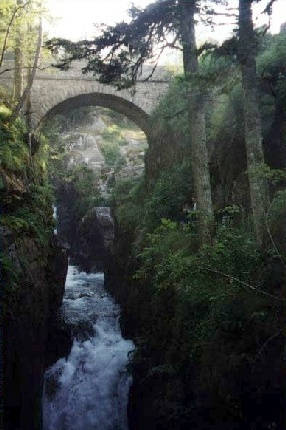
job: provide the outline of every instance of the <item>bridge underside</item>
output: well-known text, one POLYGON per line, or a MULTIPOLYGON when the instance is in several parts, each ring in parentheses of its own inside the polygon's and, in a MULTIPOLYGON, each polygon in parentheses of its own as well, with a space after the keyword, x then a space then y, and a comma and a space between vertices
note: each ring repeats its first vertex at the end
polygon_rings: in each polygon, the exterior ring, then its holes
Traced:
POLYGON ((150 119, 149 115, 133 103, 120 97, 109 94, 95 93, 89 94, 82 94, 67 99, 59 103, 53 107, 43 116, 39 122, 34 122, 35 129, 39 129, 46 120, 49 119, 58 114, 64 114, 72 110, 85 106, 99 106, 111 109, 126 116, 136 124, 140 129, 144 131, 147 137, 151 134, 150 119))

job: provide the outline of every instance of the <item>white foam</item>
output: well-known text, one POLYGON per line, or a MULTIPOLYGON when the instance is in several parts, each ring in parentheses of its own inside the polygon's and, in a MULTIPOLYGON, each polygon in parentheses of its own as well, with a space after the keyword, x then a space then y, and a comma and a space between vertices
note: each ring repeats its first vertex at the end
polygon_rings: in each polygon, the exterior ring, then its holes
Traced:
MULTIPOLYGON (((95 335, 84 341, 75 340, 70 354, 67 360, 61 359, 50 369, 46 373, 46 386, 53 377, 59 386, 52 398, 44 393, 43 408, 44 430, 124 430, 128 429, 127 420, 127 409, 128 395, 132 379, 127 370, 128 355, 134 348, 133 342, 122 338, 118 321, 119 311, 118 307, 104 289, 103 284, 103 274, 91 274, 79 273, 76 268, 70 266, 67 279, 67 293, 72 294, 71 290, 75 290, 75 297, 65 301, 65 312, 68 318, 69 306, 75 301, 80 302, 77 298, 79 287, 93 293, 93 297, 82 297, 83 318, 88 314, 90 319, 97 319, 93 326, 95 335)), ((73 317, 75 311, 72 305, 70 309, 73 317)), ((81 307, 77 304, 80 313, 81 307)))

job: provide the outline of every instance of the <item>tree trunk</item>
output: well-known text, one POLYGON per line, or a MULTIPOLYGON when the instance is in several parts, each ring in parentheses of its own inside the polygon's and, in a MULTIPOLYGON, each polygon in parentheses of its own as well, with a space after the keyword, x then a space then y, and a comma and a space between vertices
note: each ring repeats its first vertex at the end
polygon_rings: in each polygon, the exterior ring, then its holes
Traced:
MULTIPOLYGON (((19 26, 16 31, 15 49, 14 51, 15 59, 14 82, 14 100, 19 101, 22 95, 23 89, 23 53, 21 43, 22 45, 22 33, 21 24, 19 24, 19 26)), ((22 0, 18 0, 17 3, 18 7, 22 4, 22 0)))
POLYGON ((33 67, 31 72, 29 75, 28 81, 25 89, 22 96, 19 101, 17 105, 13 111, 10 120, 11 122, 15 121, 28 98, 33 84, 37 69, 40 57, 42 42, 43 31, 42 26, 42 22, 40 22, 39 28, 37 45, 35 54, 33 67))
MULTIPOLYGON (((198 213, 200 239, 201 243, 210 243, 212 234, 214 217, 213 212, 211 190, 206 133, 205 106, 205 96, 199 87, 190 85, 190 90, 188 98, 188 106, 191 142, 191 163, 194 187, 198 213)), ((185 77, 189 80, 194 74, 198 72, 198 61, 196 49, 195 26, 194 17, 196 6, 196 0, 180 0, 181 16, 181 36, 183 48, 183 60, 185 77)))
POLYGON ((264 156, 262 142, 262 138, 261 121, 258 102, 257 89, 256 58, 256 39, 254 31, 252 16, 252 7, 251 9, 252 0, 239 0, 239 37, 240 45, 239 56, 241 68, 244 99, 245 139, 247 156, 247 165, 253 221, 256 237, 258 244, 262 245, 265 237, 265 217, 269 202, 268 191, 266 181, 262 176, 262 170, 264 163, 264 156))

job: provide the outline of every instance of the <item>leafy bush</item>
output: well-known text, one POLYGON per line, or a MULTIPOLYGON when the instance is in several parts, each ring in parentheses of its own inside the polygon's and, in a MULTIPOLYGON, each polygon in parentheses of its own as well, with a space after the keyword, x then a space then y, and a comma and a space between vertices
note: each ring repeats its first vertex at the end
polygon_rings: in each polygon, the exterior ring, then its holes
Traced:
POLYGON ((51 236, 54 225, 52 210, 53 193, 51 187, 46 183, 43 185, 31 184, 28 192, 26 193, 25 198, 20 201, 17 208, 13 208, 11 212, 6 214, 1 217, 0 224, 10 229, 15 235, 20 237, 24 234, 34 238, 43 245, 47 245, 51 236))
POLYGON ((179 76, 174 79, 169 88, 168 92, 165 97, 161 99, 159 104, 152 115, 153 126, 159 129, 159 131, 172 130, 179 130, 181 134, 181 144, 187 146, 190 138, 189 132, 187 108, 187 103, 188 83, 179 76))
POLYGON ((117 142, 112 142, 106 141, 101 144, 100 148, 103 154, 105 161, 105 163, 109 166, 113 166, 116 164, 123 158, 121 154, 119 146, 117 142))
POLYGON ((25 171, 28 166, 28 159, 29 155, 28 150, 28 145, 24 142, 24 138, 23 136, 25 129, 23 122, 21 120, 17 120, 15 124, 11 125, 6 122, 7 119, 11 113, 8 108, 2 105, 0 108, 0 166, 8 170, 17 172, 18 171, 25 171))
MULTIPOLYGON (((184 420, 184 406, 189 409, 197 402, 196 397, 201 392, 207 393, 208 400, 216 415, 211 417, 214 422, 221 420, 220 413, 237 420, 244 420, 244 408, 243 387, 236 384, 240 377, 247 385, 249 390, 256 389, 257 380, 252 368, 255 366, 260 378, 260 388, 271 380, 271 372, 262 374, 259 366, 265 366, 259 355, 261 346, 279 332, 279 318, 277 314, 277 297, 264 284, 264 255, 257 248, 253 234, 238 228, 220 227, 212 246, 206 246, 195 252, 193 245, 194 238, 191 225, 179 224, 169 220, 162 220, 161 225, 153 233, 149 233, 139 256, 139 266, 134 277, 132 289, 143 290, 138 297, 145 297, 145 302, 141 306, 141 313, 146 317, 139 322, 143 327, 144 338, 148 339, 148 345, 137 351, 136 361, 151 359, 148 366, 171 368, 184 387, 186 400, 178 399, 183 415, 177 417, 177 423, 184 420), (189 402, 188 396, 192 396, 192 406, 189 402)), ((169 414, 167 404, 175 395, 172 385, 172 377, 166 376, 160 388, 166 395, 163 406, 165 418, 169 414)))
POLYGON ((46 246, 51 236, 53 227, 52 206, 53 197, 51 188, 47 182, 46 166, 48 161, 49 149, 47 140, 42 136, 41 143, 37 152, 32 158, 29 153, 28 144, 25 139, 25 127, 22 121, 18 120, 11 124, 6 121, 10 114, 9 110, 2 106, 0 110, 0 165, 3 170, 4 176, 11 177, 11 184, 16 183, 16 191, 11 190, 7 191, 3 180, 1 191, 1 197, 3 200, 1 224, 10 229, 17 238, 24 234, 34 238, 42 244, 46 246), (17 191, 17 185, 21 190, 20 194, 17 191))
POLYGON ((159 225, 162 218, 169 218, 173 220, 181 220, 186 219, 183 210, 185 205, 186 205, 191 201, 192 195, 192 179, 190 166, 186 163, 185 164, 174 166, 172 170, 162 172, 153 189, 150 194, 146 199, 145 205, 146 213, 145 221, 147 226, 151 229, 159 225))
POLYGON ((142 226, 142 222, 144 219, 145 214, 144 203, 144 184, 141 179, 122 179, 117 182, 113 190, 112 195, 112 201, 115 206, 116 218, 120 226, 120 230, 127 232, 134 232, 138 227, 142 226))
POLYGON ((128 144, 128 143, 122 134, 121 129, 118 125, 114 124, 110 126, 109 126, 103 131, 102 135, 101 135, 105 142, 117 143, 119 146, 123 146, 128 144))

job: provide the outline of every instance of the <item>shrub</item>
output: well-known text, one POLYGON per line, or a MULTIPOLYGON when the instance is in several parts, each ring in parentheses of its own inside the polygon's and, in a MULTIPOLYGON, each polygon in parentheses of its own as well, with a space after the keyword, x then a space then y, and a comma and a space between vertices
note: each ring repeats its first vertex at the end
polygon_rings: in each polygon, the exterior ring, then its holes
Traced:
POLYGON ((113 166, 117 163, 123 158, 121 154, 120 149, 118 144, 119 143, 106 141, 101 144, 100 148, 103 154, 105 161, 105 163, 109 166, 113 166))
POLYGON ((167 172, 166 170, 162 172, 151 193, 146 199, 145 205, 146 211, 146 216, 145 220, 146 224, 151 230, 160 224, 160 220, 163 218, 168 218, 174 220, 185 220, 185 215, 183 211, 185 205, 187 205, 192 199, 192 185, 191 170, 188 164, 184 164, 175 166, 167 172))
POLYGON ((25 128, 23 123, 21 120, 17 120, 13 125, 8 124, 6 121, 10 114, 9 109, 2 105, 0 108, 0 166, 8 170, 16 172, 22 172, 26 170, 28 166, 28 161, 29 155, 28 150, 28 146, 24 140, 24 134, 25 128))
MULTIPOLYGON (((139 267, 134 277, 133 288, 142 291, 140 297, 145 297, 141 312, 149 317, 139 321, 143 326, 142 332, 148 341, 148 345, 138 351, 136 361, 153 357, 149 366, 172 368, 175 372, 177 381, 183 384, 186 397, 185 401, 178 400, 183 412, 183 405, 191 409, 200 393, 206 393, 205 406, 209 400, 209 405, 215 412, 214 422, 220 422, 219 413, 237 420, 244 420, 244 390, 256 390, 258 376, 261 392, 257 394, 257 402, 261 401, 262 393, 273 375, 262 370, 265 365, 259 354, 262 346, 279 332, 279 317, 277 311, 279 303, 263 283, 264 263, 264 255, 257 248, 254 238, 251 233, 240 228, 220 227, 212 246, 206 246, 195 252, 192 245, 194 238, 191 226, 179 224, 169 220, 162 220, 161 224, 153 233, 149 234, 139 256, 139 267), (192 398, 192 405, 189 404, 188 395, 192 398), (240 379, 244 381, 241 385, 236 383, 240 379)), ((166 403, 175 395, 171 387, 173 379, 166 376, 163 383, 166 403)), ((177 416, 178 421, 183 420, 183 416, 177 416)), ((276 352, 270 348, 271 354, 276 352)), ((165 409, 165 417, 169 412, 165 409)))
POLYGON ((128 144, 128 143, 122 134, 121 127, 115 124, 109 126, 103 131, 102 136, 102 137, 105 142, 109 142, 118 144, 119 146, 123 146, 128 144))

